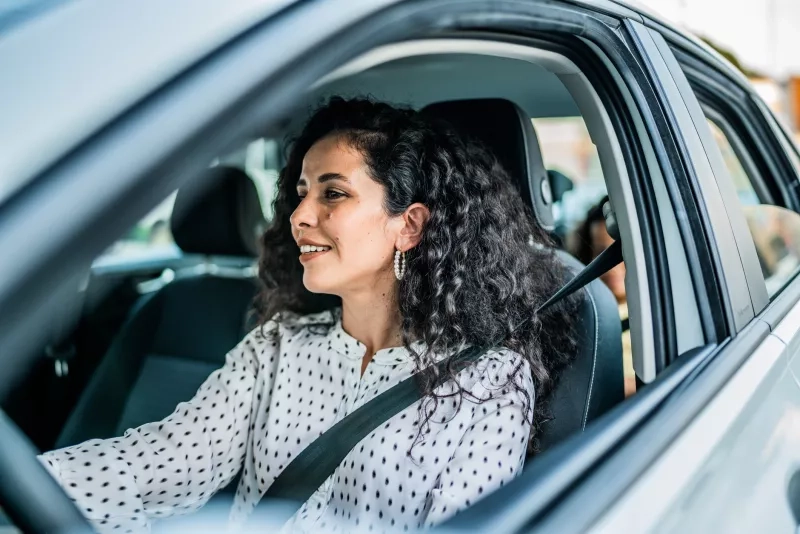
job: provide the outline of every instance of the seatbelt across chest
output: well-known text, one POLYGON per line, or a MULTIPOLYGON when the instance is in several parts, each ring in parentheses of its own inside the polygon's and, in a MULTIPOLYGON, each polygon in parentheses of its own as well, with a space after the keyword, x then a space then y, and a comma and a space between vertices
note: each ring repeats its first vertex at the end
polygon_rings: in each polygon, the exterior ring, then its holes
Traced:
MULTIPOLYGON (((259 505, 272 498, 292 500, 302 505, 332 475, 350 451, 363 439, 395 415, 421 399, 424 393, 419 389, 420 374, 433 372, 432 366, 402 381, 369 401, 340 420, 299 453, 278 476, 265 494, 259 505)), ((617 240, 557 292, 534 313, 540 312, 584 287, 622 262, 621 244, 617 240)), ((468 366, 497 344, 493 344, 488 347, 470 347, 447 359, 434 365, 438 368, 436 388, 451 374, 447 372, 447 366, 453 366, 454 370, 468 366)))

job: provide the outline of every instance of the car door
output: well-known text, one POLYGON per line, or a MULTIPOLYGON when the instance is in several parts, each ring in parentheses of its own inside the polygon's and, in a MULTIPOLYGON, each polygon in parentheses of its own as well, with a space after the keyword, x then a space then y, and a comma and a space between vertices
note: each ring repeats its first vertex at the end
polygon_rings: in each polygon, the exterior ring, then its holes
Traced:
POLYGON ((669 64, 676 97, 685 105, 690 119, 682 127, 695 129, 736 237, 737 254, 747 281, 738 289, 749 292, 755 317, 739 326, 701 380, 687 390, 682 409, 692 411, 691 394, 703 404, 652 464, 594 525, 594 532, 636 531, 671 532, 785 532, 796 530, 798 523, 798 466, 800 462, 800 389, 798 380, 800 336, 800 259, 797 237, 800 225, 796 193, 798 176, 790 154, 775 121, 748 83, 709 53, 656 23, 652 29, 640 28, 641 41, 650 43, 669 64))

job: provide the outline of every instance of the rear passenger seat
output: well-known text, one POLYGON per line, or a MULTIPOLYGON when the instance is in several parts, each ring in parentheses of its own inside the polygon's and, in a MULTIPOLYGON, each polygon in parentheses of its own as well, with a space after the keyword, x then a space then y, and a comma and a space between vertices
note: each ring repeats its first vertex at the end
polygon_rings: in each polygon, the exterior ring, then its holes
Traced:
POLYGON ((179 190, 173 211, 172 232, 176 243, 186 254, 201 254, 209 257, 209 265, 213 265, 213 256, 239 257, 238 268, 206 269, 202 273, 176 274, 176 279, 138 301, 98 366, 65 425, 56 443, 59 448, 94 438, 106 438, 121 435, 127 429, 164 418, 181 402, 190 399, 208 375, 223 364, 226 353, 241 340, 254 323, 247 317, 258 287, 253 268, 257 254, 257 239, 265 224, 255 185, 243 171, 229 167, 216 167, 208 170, 200 183, 212 184, 196 199, 191 190, 179 190))

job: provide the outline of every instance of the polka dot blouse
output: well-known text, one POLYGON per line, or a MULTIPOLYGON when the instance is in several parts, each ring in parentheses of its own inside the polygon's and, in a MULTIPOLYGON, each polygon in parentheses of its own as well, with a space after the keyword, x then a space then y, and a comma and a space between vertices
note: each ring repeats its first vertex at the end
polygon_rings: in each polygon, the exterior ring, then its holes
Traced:
MULTIPOLYGON (((310 443, 347 414, 416 371, 405 348, 378 350, 361 376, 365 346, 342 330, 340 309, 266 324, 263 332, 257 328, 228 354, 224 366, 210 375, 191 400, 180 404, 168 418, 126 431, 122 438, 95 440, 43 454, 40 459, 99 532, 149 531, 153 520, 196 510, 241 473, 230 517, 232 528, 244 523, 277 475, 310 443)), ((460 384, 469 393, 461 403, 445 397, 425 409, 433 412, 426 430, 412 448, 420 429, 418 403, 402 411, 362 440, 346 457, 339 467, 285 525, 285 532, 334 532, 415 530, 440 523, 510 480, 522 469, 530 428, 519 389, 508 385, 508 375, 520 362, 520 355, 506 350, 487 354, 457 376, 460 384)), ((515 380, 532 400, 534 392, 528 366, 515 380)), ((455 390, 454 383, 442 385, 437 392, 444 394, 455 390)))

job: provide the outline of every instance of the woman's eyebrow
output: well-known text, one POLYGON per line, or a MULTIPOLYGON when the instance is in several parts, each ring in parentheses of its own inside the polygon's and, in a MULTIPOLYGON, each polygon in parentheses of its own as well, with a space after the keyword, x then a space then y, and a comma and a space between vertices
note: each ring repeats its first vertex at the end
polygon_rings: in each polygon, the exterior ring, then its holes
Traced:
MULTIPOLYGON (((349 184, 350 180, 345 176, 334 172, 326 173, 320 175, 317 179, 317 181, 322 184, 323 183, 334 180, 339 180, 345 182, 349 184)), ((307 187, 308 185, 307 181, 305 177, 300 177, 297 182, 296 187, 307 187)))
POLYGON ((350 184, 350 180, 345 176, 334 172, 329 173, 325 173, 319 176, 317 180, 320 184, 333 180, 340 180, 350 184))

